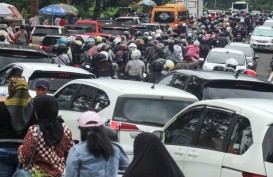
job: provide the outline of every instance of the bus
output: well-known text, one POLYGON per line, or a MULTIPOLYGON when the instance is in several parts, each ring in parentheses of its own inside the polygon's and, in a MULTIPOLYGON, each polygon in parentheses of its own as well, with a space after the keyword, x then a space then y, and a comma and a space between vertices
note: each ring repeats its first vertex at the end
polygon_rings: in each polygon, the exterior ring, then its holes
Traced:
POLYGON ((152 12, 152 16, 151 21, 152 23, 156 22, 162 24, 168 24, 170 27, 175 28, 176 28, 183 23, 188 23, 189 15, 189 13, 187 7, 183 5, 179 4, 167 4, 163 6, 157 6, 153 8, 152 12))
POLYGON ((242 12, 249 13, 249 4, 246 2, 240 1, 236 1, 238 2, 234 2, 232 3, 231 12, 233 13, 242 12))

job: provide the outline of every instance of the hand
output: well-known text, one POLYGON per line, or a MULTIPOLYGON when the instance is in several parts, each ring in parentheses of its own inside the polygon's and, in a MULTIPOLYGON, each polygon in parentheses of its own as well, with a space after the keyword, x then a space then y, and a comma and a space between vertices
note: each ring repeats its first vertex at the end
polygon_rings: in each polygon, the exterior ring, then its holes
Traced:
POLYGON ((17 149, 18 154, 19 154, 23 146, 24 145, 20 145, 17 149))

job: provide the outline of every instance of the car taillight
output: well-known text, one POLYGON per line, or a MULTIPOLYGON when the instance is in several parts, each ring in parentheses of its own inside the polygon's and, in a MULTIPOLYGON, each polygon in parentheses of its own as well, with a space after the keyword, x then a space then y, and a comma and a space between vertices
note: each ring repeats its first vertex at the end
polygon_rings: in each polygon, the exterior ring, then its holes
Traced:
POLYGON ((123 123, 120 123, 116 121, 111 121, 110 126, 108 126, 114 130, 126 130, 128 131, 139 130, 137 126, 135 125, 123 123))
POLYGON ((265 177, 267 176, 261 175, 250 173, 244 172, 242 173, 243 177, 265 177))
POLYGON ((39 46, 39 49, 43 49, 43 46, 39 46))
POLYGON ((81 66, 78 64, 73 65, 76 67, 77 67, 81 66))

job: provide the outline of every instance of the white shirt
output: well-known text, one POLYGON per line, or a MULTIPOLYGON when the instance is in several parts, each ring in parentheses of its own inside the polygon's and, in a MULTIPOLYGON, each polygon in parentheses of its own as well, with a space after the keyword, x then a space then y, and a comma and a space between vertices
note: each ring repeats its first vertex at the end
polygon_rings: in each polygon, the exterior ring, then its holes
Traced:
POLYGON ((58 17, 54 20, 54 25, 59 26, 61 25, 59 24, 61 19, 58 17))
POLYGON ((178 53, 180 58, 183 58, 182 47, 176 44, 174 46, 174 50, 178 53))

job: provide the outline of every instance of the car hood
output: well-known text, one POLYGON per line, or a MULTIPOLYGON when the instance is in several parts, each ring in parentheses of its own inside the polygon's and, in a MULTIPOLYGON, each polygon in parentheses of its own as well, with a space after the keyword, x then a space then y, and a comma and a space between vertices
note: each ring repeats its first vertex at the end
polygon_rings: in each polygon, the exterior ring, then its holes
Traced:
POLYGON ((252 34, 251 39, 252 40, 256 40, 257 42, 264 43, 272 43, 273 37, 269 37, 259 36, 253 36, 252 34))

